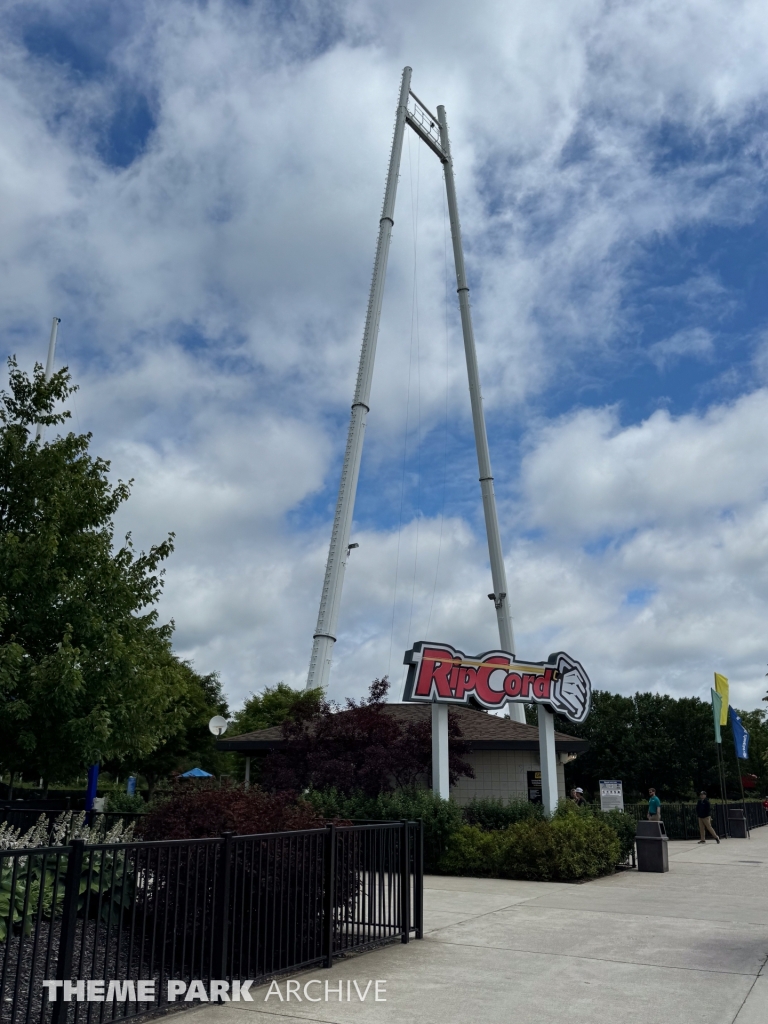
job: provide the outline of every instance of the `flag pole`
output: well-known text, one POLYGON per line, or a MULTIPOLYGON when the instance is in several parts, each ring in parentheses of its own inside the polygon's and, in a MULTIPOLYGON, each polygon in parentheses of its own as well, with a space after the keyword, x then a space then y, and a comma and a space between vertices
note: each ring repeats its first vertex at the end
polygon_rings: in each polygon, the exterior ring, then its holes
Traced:
POLYGON ((730 833, 728 822, 728 800, 724 761, 722 750, 722 738, 721 734, 723 701, 723 692, 727 693, 728 681, 725 677, 715 672, 715 688, 711 689, 711 693, 718 772, 721 794, 721 799, 724 809, 723 834, 729 837, 730 833))
POLYGON ((724 759, 722 751, 722 742, 716 742, 717 757, 718 763, 718 771, 720 780, 721 798, 724 808, 724 833, 726 837, 730 837, 728 811, 728 803, 727 786, 724 759))
POLYGON ((742 805, 746 826, 747 834, 749 837, 749 828, 747 819, 745 799, 742 775, 740 766, 739 749, 737 745, 734 724, 732 708, 729 707, 729 716, 731 724, 731 728, 734 741, 734 750, 741 795, 742 805))
POLYGON ((750 836, 750 832, 748 820, 747 818, 743 780, 739 763, 738 751, 736 751, 737 770, 740 786, 742 805, 742 807, 746 824, 746 829, 748 837, 750 836))

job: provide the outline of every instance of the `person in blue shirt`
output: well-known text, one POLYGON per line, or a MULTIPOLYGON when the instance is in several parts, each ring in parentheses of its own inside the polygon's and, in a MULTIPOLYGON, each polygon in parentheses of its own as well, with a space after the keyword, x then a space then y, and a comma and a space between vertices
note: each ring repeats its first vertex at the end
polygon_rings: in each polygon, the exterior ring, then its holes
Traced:
POLYGON ((660 809, 661 803, 654 788, 649 788, 649 803, 647 816, 648 820, 661 821, 661 816, 660 809))

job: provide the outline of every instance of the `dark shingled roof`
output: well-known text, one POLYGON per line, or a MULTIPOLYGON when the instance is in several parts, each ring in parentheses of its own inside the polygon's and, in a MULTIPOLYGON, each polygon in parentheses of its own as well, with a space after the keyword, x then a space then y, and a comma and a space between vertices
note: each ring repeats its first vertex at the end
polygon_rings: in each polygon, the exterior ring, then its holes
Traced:
MULTIPOLYGON (((462 706, 451 706, 451 711, 457 715, 464 739, 473 750, 496 749, 538 750, 539 744, 537 727, 515 722, 506 717, 501 717, 462 706)), ((217 740, 217 747, 221 750, 249 753, 279 748, 285 744, 281 725, 224 739, 217 740)), ((431 721, 431 708, 430 704, 402 703, 385 705, 385 711, 404 724, 431 721)), ((588 749, 588 741, 562 733, 555 732, 556 752, 578 753, 588 749)))

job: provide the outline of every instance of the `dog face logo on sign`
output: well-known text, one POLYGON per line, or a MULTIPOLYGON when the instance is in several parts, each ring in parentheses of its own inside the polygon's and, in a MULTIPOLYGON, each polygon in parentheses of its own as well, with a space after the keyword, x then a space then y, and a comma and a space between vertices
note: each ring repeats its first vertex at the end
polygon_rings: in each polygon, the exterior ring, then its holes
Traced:
POLYGON ((511 702, 530 702, 546 704, 573 723, 582 723, 589 714, 591 701, 591 683, 581 664, 562 651, 551 655, 545 663, 520 662, 506 652, 492 651, 470 658, 447 644, 418 642, 405 654, 404 663, 409 666, 403 700, 411 702, 467 704, 472 696, 484 709, 498 709, 511 702))

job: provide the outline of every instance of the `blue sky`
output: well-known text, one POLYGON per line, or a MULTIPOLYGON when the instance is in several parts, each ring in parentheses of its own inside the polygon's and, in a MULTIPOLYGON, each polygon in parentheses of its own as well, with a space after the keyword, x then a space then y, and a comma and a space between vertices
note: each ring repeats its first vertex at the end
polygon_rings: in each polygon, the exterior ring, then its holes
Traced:
MULTIPOLYGON (((119 476, 135 478, 134 495, 117 522, 146 546, 172 529, 178 534, 161 612, 176 622, 176 647, 203 671, 219 670, 233 702, 279 678, 300 687, 308 661, 355 374, 400 71, 409 63, 417 94, 448 109, 493 460, 519 650, 538 659, 561 647, 581 658, 599 687, 707 695, 713 669, 729 674, 742 707, 755 707, 765 692, 768 600, 768 359, 766 121, 768 15, 761 4, 569 2, 375 4, 362 0, 260 4, 144 1, 132 3, 9 3, 0 14, 0 188, 0 339, 26 365, 43 358, 50 316, 62 316, 59 354, 81 385, 73 411, 119 476)), ((412 137, 406 142, 354 535, 331 689, 333 697, 362 693, 371 677, 388 671, 399 684, 403 649, 425 633, 477 652, 496 644, 464 366, 438 161, 412 137)))

